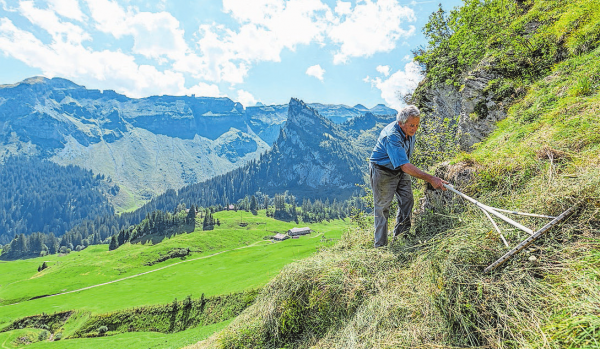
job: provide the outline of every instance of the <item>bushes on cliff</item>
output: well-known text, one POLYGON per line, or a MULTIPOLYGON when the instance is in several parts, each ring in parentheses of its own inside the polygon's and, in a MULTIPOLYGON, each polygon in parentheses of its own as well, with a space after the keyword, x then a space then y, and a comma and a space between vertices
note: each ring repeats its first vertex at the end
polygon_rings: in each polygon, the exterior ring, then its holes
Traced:
POLYGON ((423 31, 428 40, 428 45, 415 51, 415 60, 422 65, 427 76, 427 83, 431 85, 443 83, 460 87, 465 74, 486 57, 492 62, 490 68, 502 77, 516 81, 517 85, 522 86, 524 82, 532 82, 547 74, 555 63, 592 50, 600 45, 600 14, 598 1, 578 0, 562 1, 542 0, 536 1, 466 0, 462 6, 448 13, 441 8, 431 15, 423 31))

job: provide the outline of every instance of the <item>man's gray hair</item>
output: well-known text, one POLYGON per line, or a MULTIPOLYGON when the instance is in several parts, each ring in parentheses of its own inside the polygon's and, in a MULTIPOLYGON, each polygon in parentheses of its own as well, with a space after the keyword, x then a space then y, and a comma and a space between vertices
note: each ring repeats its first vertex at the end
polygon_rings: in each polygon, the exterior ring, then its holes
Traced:
POLYGON ((410 105, 398 111, 396 119, 399 124, 405 124, 408 119, 412 117, 420 117, 420 113, 419 109, 415 106, 414 105, 410 105))

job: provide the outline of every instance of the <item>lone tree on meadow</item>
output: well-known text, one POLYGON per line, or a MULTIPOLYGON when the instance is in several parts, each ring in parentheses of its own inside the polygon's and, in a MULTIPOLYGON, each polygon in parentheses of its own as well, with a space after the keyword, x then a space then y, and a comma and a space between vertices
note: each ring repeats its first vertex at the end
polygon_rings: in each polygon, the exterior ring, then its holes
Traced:
POLYGON ((111 251, 117 249, 119 245, 118 244, 117 239, 115 235, 114 234, 111 238, 111 240, 109 246, 109 251, 111 251))

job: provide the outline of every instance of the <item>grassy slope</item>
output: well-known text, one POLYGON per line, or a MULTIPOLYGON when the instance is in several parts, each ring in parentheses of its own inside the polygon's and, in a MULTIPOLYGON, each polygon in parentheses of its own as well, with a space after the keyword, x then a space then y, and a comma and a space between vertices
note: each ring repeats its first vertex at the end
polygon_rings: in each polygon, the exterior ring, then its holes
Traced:
MULTIPOLYGON (((27 348, 47 348, 51 349, 90 348, 102 349, 127 348, 149 348, 171 349, 180 348, 203 339, 220 330, 232 321, 228 320, 217 324, 194 328, 171 334, 167 334, 152 332, 142 332, 128 333, 111 336, 93 338, 64 340, 48 342, 48 341, 37 342, 27 345, 27 348)), ((30 335, 35 340, 43 330, 35 329, 25 329, 3 333, 0 333, 0 348, 5 348, 10 349, 22 347, 24 345, 18 342, 18 338, 30 335)))
MULTIPOLYGON (((554 228, 541 239, 492 274, 482 274, 483 269, 507 251, 488 221, 475 207, 460 200, 446 202, 419 217, 415 233, 388 250, 374 250, 370 247, 372 230, 368 221, 355 231, 346 235, 336 247, 303 261, 289 265, 263 289, 256 303, 219 334, 192 347, 245 348, 410 348, 468 347, 515 348, 600 348, 600 324, 597 319, 600 296, 600 97, 600 49, 581 53, 551 67, 548 75, 527 87, 525 95, 510 108, 508 118, 500 123, 498 129, 471 154, 462 154, 453 160, 459 168, 467 166, 477 170, 469 186, 460 189, 491 205, 545 214, 557 215, 579 201, 584 200, 577 213, 554 228)), ((571 33, 562 37, 569 49, 598 36, 597 23, 580 14, 580 8, 598 7, 598 2, 571 1, 572 10, 557 14, 550 2, 540 1, 527 16, 540 19, 556 16, 546 33, 571 33)), ((499 223, 512 247, 528 236, 501 222, 499 223)), ((545 221, 517 218, 529 226, 540 228, 545 221)))
POLYGON ((273 231, 284 232, 297 224, 278 221, 264 216, 263 210, 256 217, 247 212, 220 212, 213 215, 223 223, 212 231, 198 231, 173 237, 155 245, 127 244, 114 251, 107 251, 107 245, 92 246, 82 252, 61 256, 49 256, 0 264, 0 296, 4 305, 0 309, 0 327, 17 318, 29 315, 73 309, 98 313, 146 305, 171 302, 175 297, 181 300, 189 295, 197 299, 203 293, 207 296, 237 292, 262 286, 281 270, 283 266, 295 260, 307 257, 323 246, 332 245, 333 241, 321 241, 322 233, 329 239, 339 238, 348 224, 342 221, 308 224, 316 232, 307 237, 276 243, 262 240, 263 236, 274 235, 273 231), (193 251, 201 251, 190 255, 183 263, 152 273, 123 281, 69 294, 37 299, 16 304, 11 303, 41 295, 73 290, 178 263, 181 259, 170 260, 151 266, 143 265, 175 247, 188 247, 193 251), (39 273, 36 268, 45 260, 51 267, 39 273), (239 227, 240 219, 249 226, 239 227))

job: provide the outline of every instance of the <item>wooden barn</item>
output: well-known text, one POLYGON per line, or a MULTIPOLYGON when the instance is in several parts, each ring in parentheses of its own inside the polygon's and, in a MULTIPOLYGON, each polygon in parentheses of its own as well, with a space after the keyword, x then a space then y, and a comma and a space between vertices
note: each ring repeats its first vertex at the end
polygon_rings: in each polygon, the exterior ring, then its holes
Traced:
POLYGON ((311 233, 311 229, 309 227, 297 228, 296 227, 289 230, 288 230, 287 234, 291 236, 295 236, 306 235, 311 233))
POLYGON ((288 235, 280 233, 277 233, 273 238, 273 240, 277 241, 281 241, 291 238, 288 235))

